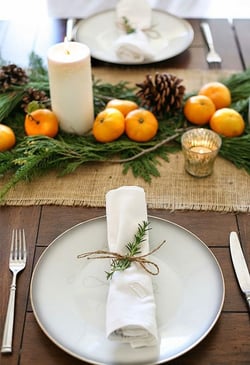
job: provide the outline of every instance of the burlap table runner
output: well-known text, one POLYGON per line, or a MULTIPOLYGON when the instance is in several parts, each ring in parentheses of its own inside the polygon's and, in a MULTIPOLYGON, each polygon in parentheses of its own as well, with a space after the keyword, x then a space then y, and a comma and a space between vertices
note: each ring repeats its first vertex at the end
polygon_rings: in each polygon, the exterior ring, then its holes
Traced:
MULTIPOLYGON (((141 185, 145 190, 149 208, 155 208, 177 210, 189 209, 196 210, 249 212, 250 208, 250 176, 243 170, 239 170, 231 163, 219 157, 216 160, 213 174, 209 177, 199 179, 191 176, 184 171, 184 161, 183 156, 180 152, 170 155, 170 162, 161 161, 159 168, 161 177, 153 179, 150 185, 140 178, 136 178, 130 173, 122 175, 122 165, 103 163, 90 164, 81 167, 71 174, 63 177, 58 177, 57 172, 53 171, 28 183, 20 183, 7 194, 1 205, 47 205, 51 204, 58 205, 100 207, 105 206, 105 195, 108 190, 124 185, 141 185)), ((196 90, 202 84, 210 80, 215 80, 229 75, 230 71, 166 70, 158 69, 159 72, 166 71, 177 75, 183 79, 188 91, 196 90)), ((127 80, 133 83, 143 80, 146 72, 154 73, 156 69, 132 68, 128 71, 121 68, 115 68, 109 73, 102 68, 94 70, 95 77, 112 83, 121 80, 127 80)), ((0 188, 7 182, 3 178, 0 182, 0 188)))

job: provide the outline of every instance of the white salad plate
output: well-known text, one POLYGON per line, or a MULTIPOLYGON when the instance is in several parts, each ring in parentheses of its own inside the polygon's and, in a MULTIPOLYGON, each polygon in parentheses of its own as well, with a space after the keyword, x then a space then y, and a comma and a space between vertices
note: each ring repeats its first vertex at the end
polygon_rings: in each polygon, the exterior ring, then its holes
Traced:
MULTIPOLYGON (((183 19, 159 10, 152 10, 152 25, 151 30, 147 31, 149 42, 155 56, 152 59, 143 61, 141 64, 148 64, 165 60, 173 57, 183 52, 189 47, 193 40, 194 34, 193 29, 189 22, 183 19)), ((73 32, 75 40, 85 44, 90 48, 91 56, 99 60, 119 64, 125 64, 127 63, 118 58, 114 49, 114 43, 121 34, 116 22, 116 15, 115 10, 111 10, 99 13, 98 13, 86 19, 80 20, 76 25, 73 32)), ((138 64, 138 62, 128 62, 127 64, 138 64)))
POLYGON ((108 340, 105 334, 105 307, 109 284, 105 272, 109 270, 109 260, 104 259, 90 260, 76 258, 79 254, 100 249, 107 249, 106 228, 106 217, 99 217, 79 224, 66 231, 59 236, 48 246, 40 257, 33 272, 30 293, 32 306, 36 320, 47 337, 63 350, 74 357, 92 364, 119 365, 133 365, 160 364, 179 357, 200 343, 208 334, 220 316, 224 301, 225 289, 222 271, 215 257, 208 247, 196 236, 186 229, 172 222, 149 216, 151 230, 149 232, 151 250, 165 240, 165 244, 150 257, 160 267, 160 274, 152 277, 157 309, 157 319, 159 339, 158 346, 133 349, 130 345, 108 340))

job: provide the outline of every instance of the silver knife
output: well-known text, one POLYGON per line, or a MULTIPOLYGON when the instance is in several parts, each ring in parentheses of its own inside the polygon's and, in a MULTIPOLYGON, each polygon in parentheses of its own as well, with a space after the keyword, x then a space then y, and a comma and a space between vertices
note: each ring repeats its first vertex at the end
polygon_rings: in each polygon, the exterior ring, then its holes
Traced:
POLYGON ((250 311, 250 276, 246 262, 243 253, 240 242, 238 236, 236 232, 231 232, 230 235, 230 250, 233 264, 239 284, 240 287, 242 291, 245 295, 248 305, 250 311))

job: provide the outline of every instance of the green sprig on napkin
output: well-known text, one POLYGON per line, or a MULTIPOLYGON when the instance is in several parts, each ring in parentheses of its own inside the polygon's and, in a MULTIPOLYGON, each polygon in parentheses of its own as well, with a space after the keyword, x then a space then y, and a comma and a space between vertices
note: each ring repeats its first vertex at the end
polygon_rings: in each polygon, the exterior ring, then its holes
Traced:
POLYGON ((111 279, 113 275, 116 271, 123 271, 127 269, 127 268, 131 266, 131 258, 132 258, 141 253, 141 246, 145 240, 146 232, 150 229, 149 227, 149 223, 144 221, 143 221, 142 225, 140 224, 139 223, 138 230, 134 236, 134 240, 133 241, 128 243, 125 247, 126 248, 128 252, 123 258, 119 259, 113 259, 111 262, 111 270, 110 272, 106 272, 107 276, 107 279, 111 279))
POLYGON ((136 30, 136 29, 132 27, 127 17, 123 16, 125 17, 122 17, 123 23, 123 25, 122 23, 124 29, 127 34, 130 34, 135 32, 136 30))
POLYGON ((125 245, 125 249, 127 249, 127 253, 121 255, 120 253, 102 250, 98 250, 84 253, 77 256, 77 258, 100 259, 111 259, 111 269, 108 273, 106 270, 107 279, 112 279, 115 272, 120 271, 124 271, 130 267, 132 262, 136 262, 148 273, 152 275, 158 275, 159 271, 159 268, 157 264, 146 258, 151 254, 158 250, 166 241, 162 241, 160 245, 145 254, 141 255, 142 246, 146 239, 146 234, 149 229, 149 222, 143 221, 142 224, 138 224, 138 229, 134 236, 133 241, 125 245), (151 265, 151 269, 149 268, 151 265))

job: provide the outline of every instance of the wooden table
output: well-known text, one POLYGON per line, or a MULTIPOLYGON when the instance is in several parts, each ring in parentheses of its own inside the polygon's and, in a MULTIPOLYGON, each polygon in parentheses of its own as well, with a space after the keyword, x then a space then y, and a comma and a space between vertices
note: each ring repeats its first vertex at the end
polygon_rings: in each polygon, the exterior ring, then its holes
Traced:
MULTIPOLYGON (((11 277, 8 267, 8 261, 11 230, 15 227, 23 227, 26 231, 28 250, 28 261, 26 269, 19 276, 16 303, 16 317, 14 330, 13 353, 9 355, 0 355, 0 364, 5 365, 57 365, 82 364, 82 362, 69 356, 52 343, 41 331, 34 317, 29 299, 29 287, 32 271, 38 258, 49 243, 61 233, 74 225, 87 219, 105 214, 105 208, 67 207, 53 206, 36 206, 22 207, 4 206, 0 207, 0 335, 1 339, 6 310, 11 277)), ((215 212, 151 210, 149 214, 175 222, 191 231, 203 240, 211 249, 219 261, 224 274, 226 289, 225 301, 221 316, 212 330, 200 344, 180 358, 173 360, 171 364, 194 365, 227 364, 241 365, 250 363, 250 335, 249 316, 246 304, 236 281, 229 253, 229 231, 238 231, 248 263, 250 263, 250 216, 246 213, 230 213, 224 214, 215 212)), ((65 32, 65 21, 47 19, 47 23, 42 20, 39 24, 31 25, 29 32, 18 28, 14 22, 0 21, 1 56, 6 60, 27 65, 27 55, 32 49, 45 59, 48 46, 63 39, 65 32), (49 28, 44 29, 42 24, 48 24, 49 28), (18 45, 16 40, 18 34, 18 45)), ((215 45, 223 58, 222 69, 242 70, 250 66, 250 47, 249 38, 250 20, 237 20, 233 22, 233 26, 226 20, 209 20, 215 40, 215 45)), ((199 20, 191 19, 195 34, 194 40, 190 48, 177 57, 160 63, 160 67, 172 68, 205 69, 209 68, 204 58, 207 50, 199 25, 199 20)), ((103 66, 107 67, 107 72, 111 73, 114 66, 93 60, 93 67, 103 66)))

